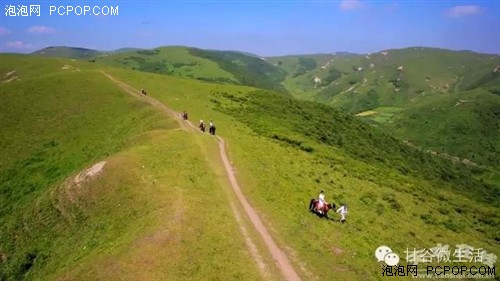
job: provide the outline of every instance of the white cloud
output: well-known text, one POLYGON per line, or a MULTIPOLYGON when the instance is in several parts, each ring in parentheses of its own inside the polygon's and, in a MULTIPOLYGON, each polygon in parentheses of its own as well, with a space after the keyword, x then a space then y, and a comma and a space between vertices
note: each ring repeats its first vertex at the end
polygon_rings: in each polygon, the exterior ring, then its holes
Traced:
POLYGON ((13 49, 23 50, 32 49, 34 48, 34 45, 32 44, 28 44, 18 40, 19 41, 10 41, 6 43, 6 47, 13 49))
POLYGON ((30 33, 43 34, 49 34, 54 33, 55 29, 51 27, 45 26, 33 26, 26 30, 30 33))
POLYGON ((0 36, 2 36, 10 34, 11 32, 10 30, 1 26, 0 27, 0 36))
POLYGON ((362 7, 362 5, 360 1, 358 0, 343 0, 340 4, 340 8, 343 10, 352 10, 357 9, 362 7))
POLYGON ((456 6, 447 10, 445 14, 449 17, 455 17, 453 18, 459 17, 470 16, 479 14, 481 10, 479 6, 475 6, 469 5, 471 6, 456 6))

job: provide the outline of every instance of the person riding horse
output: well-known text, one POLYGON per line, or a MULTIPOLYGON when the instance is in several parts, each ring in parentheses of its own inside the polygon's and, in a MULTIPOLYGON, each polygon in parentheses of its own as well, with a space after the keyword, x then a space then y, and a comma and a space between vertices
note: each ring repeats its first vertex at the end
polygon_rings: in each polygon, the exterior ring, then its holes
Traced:
POLYGON ((142 96, 143 95, 147 95, 146 91, 143 89, 141 91, 142 96))
POLYGON ((199 127, 202 132, 205 132, 205 124, 203 120, 200 120, 200 122, 199 127))
POLYGON ((209 126, 209 132, 211 135, 215 135, 216 128, 213 123, 211 119, 210 121, 209 126))
POLYGON ((183 120, 187 120, 188 118, 188 113, 185 111, 184 110, 181 116, 183 120))
POLYGON ((321 190, 320 194, 318 196, 318 202, 316 208, 317 210, 321 210, 326 201, 325 200, 325 195, 323 190, 321 190))
POLYGON ((325 203, 321 208, 317 208, 317 206, 318 200, 314 199, 311 199, 309 207, 309 211, 316 214, 321 217, 327 217, 325 218, 330 219, 328 216, 328 211, 336 208, 336 205, 333 203, 325 203))
POLYGON ((309 211, 315 213, 320 216, 328 218, 327 212, 331 209, 335 209, 337 205, 328 203, 325 200, 325 196, 324 191, 321 191, 318 197, 318 199, 311 199, 309 207, 309 211))

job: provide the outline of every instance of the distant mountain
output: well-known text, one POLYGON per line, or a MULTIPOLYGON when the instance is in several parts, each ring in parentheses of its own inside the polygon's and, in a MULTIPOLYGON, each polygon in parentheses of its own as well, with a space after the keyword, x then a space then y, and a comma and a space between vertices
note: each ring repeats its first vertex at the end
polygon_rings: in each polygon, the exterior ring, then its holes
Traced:
POLYGON ((259 58, 264 58, 256 54, 249 52, 242 51, 236 50, 226 50, 208 49, 204 49, 204 50, 212 52, 234 52, 239 53, 246 56, 254 57, 259 58))
POLYGON ((178 46, 163 47, 147 50, 138 50, 109 53, 96 57, 92 58, 92 61, 109 65, 142 71, 191 78, 204 81, 208 81, 220 83, 239 84, 285 93, 286 89, 281 84, 287 73, 280 68, 267 63, 264 59, 254 56, 235 51, 221 51, 207 50, 178 46))
POLYGON ((401 139, 430 150, 453 154, 463 160, 500 168, 499 156, 500 152, 500 127, 498 115, 500 86, 500 56, 463 51, 419 47, 385 50, 370 54, 356 54, 348 52, 339 52, 324 54, 295 55, 261 58, 255 55, 237 51, 220 51, 176 46, 151 49, 122 48, 112 52, 103 52, 89 49, 65 47, 51 47, 35 52, 36 55, 76 58, 118 67, 225 84, 238 84, 290 94, 299 99, 324 103, 344 110, 376 126, 383 126, 401 139))
POLYGON ((40 56, 51 57, 60 57, 78 59, 84 59, 93 57, 102 54, 103 52, 92 49, 80 48, 76 47, 56 46, 51 46, 34 52, 31 54, 40 56))
POLYGON ((131 52, 143 50, 145 49, 140 48, 124 47, 126 48, 121 48, 113 51, 113 53, 114 53, 131 52))
POLYGON ((445 153, 452 153, 460 158, 484 164, 500 167, 499 157, 500 151, 499 95, 500 91, 500 56, 476 53, 469 51, 455 51, 433 48, 414 47, 402 49, 388 50, 366 55, 346 54, 337 54, 306 56, 290 56, 269 58, 268 61, 287 72, 287 77, 282 84, 295 97, 327 104, 341 108, 350 113, 355 114, 375 125, 384 125, 389 128, 399 137, 420 146, 445 153))

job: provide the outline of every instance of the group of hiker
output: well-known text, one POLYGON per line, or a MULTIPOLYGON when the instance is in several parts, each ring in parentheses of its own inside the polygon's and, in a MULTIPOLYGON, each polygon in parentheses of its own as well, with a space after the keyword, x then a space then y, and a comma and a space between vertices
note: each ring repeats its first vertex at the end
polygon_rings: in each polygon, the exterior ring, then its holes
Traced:
MULTIPOLYGON (((325 198, 325 194, 322 189, 319 194, 317 199, 312 199, 309 208, 310 211, 315 213, 321 216, 328 217, 327 212, 331 209, 335 210, 336 206, 335 204, 331 204, 326 202, 325 198)), ((341 204, 341 206, 335 211, 341 215, 340 222, 344 223, 346 221, 347 209, 347 204, 341 204)), ((209 125, 209 133, 214 136, 216 128, 212 120, 210 120, 209 125)), ((205 132, 206 127, 205 123, 203 119, 201 119, 198 126, 201 131, 205 132)), ((183 111, 180 116, 184 120, 188 120, 188 113, 185 111, 183 111)))
MULTIPOLYGON (((323 190, 319 193, 317 201, 313 199, 310 206, 310 210, 322 216, 326 216, 327 218, 327 212, 331 209, 335 209, 335 204, 330 204, 326 202, 325 198, 325 194, 323 190)), ((339 208, 335 211, 341 215, 341 217, 340 222, 344 223, 346 221, 347 209, 347 205, 345 204, 341 204, 340 208, 339 208)))
MULTIPOLYGON (((210 120, 209 125, 209 132, 211 135, 215 135, 215 132, 216 128, 212 120, 210 120)), ((206 126, 203 120, 200 120, 199 127, 202 132, 205 132, 205 128, 206 126)))
MULTIPOLYGON (((215 135, 216 128, 212 120, 210 120, 209 125, 209 132, 211 135, 215 135)), ((205 123, 202 118, 202 120, 200 120, 199 126, 198 126, 201 131, 205 133, 206 127, 205 123)), ((188 113, 185 111, 184 110, 181 114, 181 118, 184 120, 188 120, 188 113)))
MULTIPOLYGON (((328 217, 327 213, 331 209, 335 210, 336 206, 335 204, 331 204, 327 203, 325 199, 325 195, 322 189, 318 196, 318 199, 312 199, 309 206, 309 210, 321 216, 328 217)), ((344 223, 346 221, 347 209, 347 205, 342 203, 340 207, 335 211, 341 215, 340 222, 344 223)), ((212 120, 210 120, 209 125, 209 133, 214 136, 216 128, 212 120)), ((203 132, 205 132, 205 128, 206 126, 203 119, 201 119, 198 128, 203 132)), ((184 110, 179 116, 184 120, 188 120, 188 113, 184 110)), ((140 94, 147 95, 146 90, 142 89, 140 94)))

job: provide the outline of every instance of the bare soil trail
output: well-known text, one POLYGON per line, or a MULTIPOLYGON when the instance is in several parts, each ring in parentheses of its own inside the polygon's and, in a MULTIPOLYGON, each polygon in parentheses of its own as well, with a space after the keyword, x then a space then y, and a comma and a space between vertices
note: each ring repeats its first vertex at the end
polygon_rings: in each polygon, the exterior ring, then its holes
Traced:
MULTIPOLYGON (((236 179, 233 167, 228 159, 224 139, 216 135, 219 148, 219 153, 225 169, 226 174, 232 189, 241 204, 251 223, 262 239, 266 247, 276 263, 276 265, 280 270, 285 280, 301 280, 286 254, 276 243, 255 210, 249 203, 242 191, 236 179)), ((140 91, 106 73, 101 71, 104 75, 116 84, 126 92, 138 98, 143 98, 153 105, 161 108, 178 121, 181 128, 195 132, 199 131, 198 128, 189 121, 181 120, 180 115, 163 104, 151 97, 146 95, 142 95, 140 91)), ((258 254, 255 245, 245 229, 235 205, 231 204, 238 224, 252 255, 261 269, 263 271, 263 263, 262 259, 258 254)))

